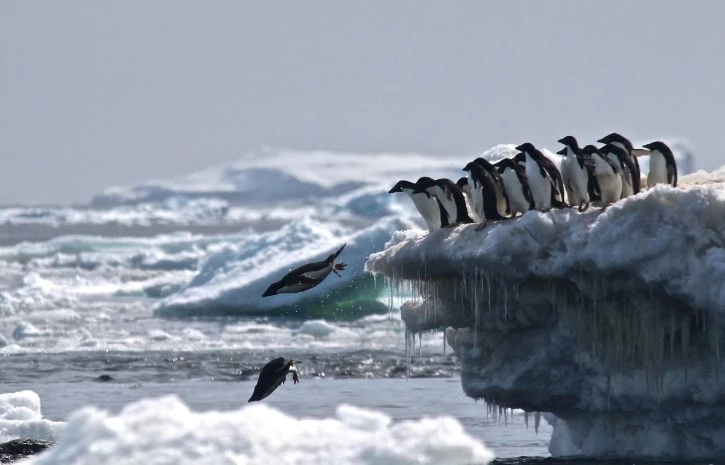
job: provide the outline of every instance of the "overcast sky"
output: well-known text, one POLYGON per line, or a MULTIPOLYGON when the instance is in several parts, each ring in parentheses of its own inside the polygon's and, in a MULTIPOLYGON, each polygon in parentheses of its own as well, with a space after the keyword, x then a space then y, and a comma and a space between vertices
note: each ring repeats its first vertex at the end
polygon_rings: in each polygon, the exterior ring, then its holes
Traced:
POLYGON ((614 130, 638 141, 677 136, 688 140, 696 152, 698 169, 725 165, 725 26, 725 2, 719 1, 385 1, 98 1, 3 1, 0 9, 0 202, 85 202, 106 186, 181 175, 210 165, 234 160, 242 153, 263 146, 356 151, 412 151, 447 154, 478 153, 498 143, 529 142, 558 150, 557 138, 571 133, 587 143, 614 130))

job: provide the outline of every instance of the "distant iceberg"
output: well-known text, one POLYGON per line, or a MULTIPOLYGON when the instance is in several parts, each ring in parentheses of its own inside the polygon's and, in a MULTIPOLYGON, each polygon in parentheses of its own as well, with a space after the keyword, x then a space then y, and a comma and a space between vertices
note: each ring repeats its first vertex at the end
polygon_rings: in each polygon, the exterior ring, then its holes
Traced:
POLYGON ((402 317, 411 332, 445 327, 447 340, 462 363, 462 387, 468 396, 484 400, 495 408, 519 408, 529 412, 545 412, 554 429, 550 447, 551 455, 626 458, 640 457, 681 460, 725 458, 725 366, 722 362, 725 309, 725 167, 709 174, 701 172, 681 177, 678 187, 660 186, 616 203, 605 211, 595 208, 581 214, 570 208, 545 213, 529 211, 520 218, 491 224, 479 232, 473 224, 427 233, 419 230, 397 231, 381 252, 371 254, 365 266, 367 271, 384 276, 394 295, 414 294, 416 298, 403 307, 402 317))

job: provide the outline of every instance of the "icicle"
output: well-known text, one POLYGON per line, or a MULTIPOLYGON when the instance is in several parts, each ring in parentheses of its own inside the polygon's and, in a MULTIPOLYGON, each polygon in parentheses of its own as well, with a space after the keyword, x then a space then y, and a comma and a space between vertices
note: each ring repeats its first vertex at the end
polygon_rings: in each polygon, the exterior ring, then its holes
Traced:
POLYGON ((443 354, 444 358, 446 357, 446 353, 447 337, 447 327, 444 327, 443 330, 443 354))
POLYGON ((528 431, 529 419, 529 411, 524 411, 524 416, 525 426, 528 431))
POLYGON ((535 422, 534 426, 535 430, 535 433, 538 434, 538 431, 540 423, 540 413, 541 412, 537 411, 535 413, 535 422))

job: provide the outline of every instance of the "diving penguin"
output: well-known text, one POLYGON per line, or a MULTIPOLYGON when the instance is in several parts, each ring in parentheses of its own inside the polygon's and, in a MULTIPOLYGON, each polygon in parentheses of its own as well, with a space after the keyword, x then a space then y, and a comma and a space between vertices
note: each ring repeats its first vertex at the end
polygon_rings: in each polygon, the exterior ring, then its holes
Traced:
POLYGON ((593 170, 595 163, 592 157, 581 150, 576 139, 572 136, 567 136, 557 141, 565 146, 565 148, 556 153, 563 156, 561 164, 561 173, 564 185, 568 195, 568 203, 578 206, 578 211, 582 212, 587 210, 591 201, 589 193, 589 182, 590 178, 593 174, 593 170))
POLYGON ((302 362, 280 357, 269 361, 262 369, 252 395, 247 402, 258 401, 264 399, 285 382, 287 373, 292 372, 293 376, 293 384, 299 384, 298 371, 295 365, 302 362))
POLYGON ((347 244, 343 244, 343 246, 325 260, 303 265, 289 272, 280 280, 270 285, 262 295, 264 297, 285 293, 296 293, 308 290, 318 285, 332 272, 341 277, 338 271, 344 271, 346 264, 342 263, 336 263, 335 260, 347 244))
POLYGON ((428 227, 428 231, 434 231, 448 224, 447 215, 442 209, 443 207, 437 199, 426 192, 414 193, 418 185, 426 183, 428 179, 433 183, 433 178, 422 177, 415 183, 404 180, 399 181, 388 193, 402 192, 409 196, 428 227))
POLYGON ((594 171, 599 185, 603 209, 606 209, 608 205, 616 202, 621 198, 622 186, 622 180, 617 165, 604 155, 593 145, 587 145, 581 150, 585 153, 591 155, 595 163, 594 171))
POLYGON ((655 184, 662 183, 671 185, 673 187, 677 187, 677 180, 678 176, 676 162, 673 154, 670 148, 664 143, 660 141, 655 141, 642 146, 650 150, 650 161, 649 172, 647 178, 647 182, 648 188, 654 187, 655 184))
POLYGON ((646 150, 635 149, 632 143, 625 137, 615 132, 614 132, 596 141, 605 144, 611 144, 623 148, 627 153, 633 166, 632 177, 633 194, 639 193, 641 189, 641 173, 637 157, 641 155, 647 155, 646 150))

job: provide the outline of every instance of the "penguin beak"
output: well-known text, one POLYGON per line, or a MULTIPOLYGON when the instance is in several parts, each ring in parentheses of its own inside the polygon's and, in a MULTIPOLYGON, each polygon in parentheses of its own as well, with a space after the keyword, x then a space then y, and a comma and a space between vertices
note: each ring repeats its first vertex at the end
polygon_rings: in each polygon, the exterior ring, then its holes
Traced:
POLYGON ((396 185, 387 192, 390 194, 395 193, 400 191, 399 187, 396 185))
POLYGON ((262 297, 266 297, 271 296, 276 294, 276 293, 273 288, 273 286, 270 286, 262 295, 262 297))
POLYGON ((564 138, 562 138, 557 141, 557 142, 562 144, 566 145, 565 140, 564 142, 564 138))
POLYGON ((338 256, 342 251, 345 247, 346 246, 346 242, 334 255, 334 258, 337 258, 338 256))

